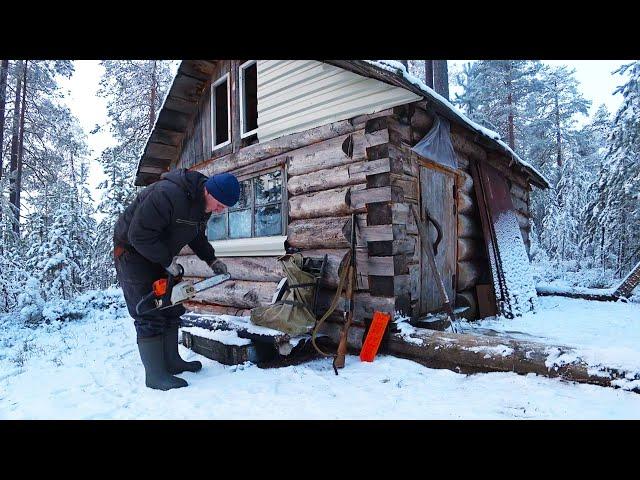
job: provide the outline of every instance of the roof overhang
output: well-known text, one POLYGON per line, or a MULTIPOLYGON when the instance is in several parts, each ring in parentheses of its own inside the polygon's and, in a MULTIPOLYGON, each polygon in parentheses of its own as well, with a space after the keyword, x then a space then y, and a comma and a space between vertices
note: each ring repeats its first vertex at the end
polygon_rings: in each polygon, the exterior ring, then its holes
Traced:
POLYGON ((183 60, 177 70, 176 74, 163 102, 156 120, 140 156, 136 173, 135 186, 147 185, 157 180, 161 174, 169 170, 172 163, 176 161, 180 153, 181 144, 188 127, 192 122, 203 94, 210 82, 218 61, 214 60, 183 60))
MULTIPOLYGON (((157 180, 178 158, 182 142, 188 127, 193 121, 200 101, 211 80, 215 68, 219 60, 183 60, 166 95, 158 116, 140 156, 136 173, 135 186, 147 185, 157 180)), ((475 132, 477 139, 484 147, 495 150, 503 154, 529 178, 530 182, 540 188, 550 188, 549 182, 533 167, 524 161, 503 142, 496 138, 497 134, 488 131, 470 120, 462 114, 445 99, 419 81, 412 81, 399 70, 395 71, 387 65, 383 68, 375 62, 359 60, 319 60, 366 77, 372 78, 410 91, 424 98, 428 103, 429 108, 451 121, 475 132)))

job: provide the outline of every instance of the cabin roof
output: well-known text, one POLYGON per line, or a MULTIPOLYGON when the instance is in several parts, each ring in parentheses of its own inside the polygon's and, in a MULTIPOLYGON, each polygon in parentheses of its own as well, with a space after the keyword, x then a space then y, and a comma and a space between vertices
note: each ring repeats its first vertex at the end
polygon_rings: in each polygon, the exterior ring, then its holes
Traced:
MULTIPOLYGON (((171 86, 168 90, 158 116, 140 156, 134 185, 146 185, 157 179, 179 155, 180 144, 189 124, 195 116, 200 99, 208 85, 218 60, 183 60, 178 68, 171 86)), ((434 111, 451 121, 460 124, 476 133, 478 142, 487 148, 499 151, 513 160, 513 164, 530 178, 531 183, 541 188, 550 188, 550 183, 532 165, 522 159, 506 144, 501 140, 499 134, 473 122, 449 102, 417 78, 409 74, 402 63, 390 60, 375 61, 359 60, 320 60, 363 76, 376 79, 411 91, 423 97, 434 111)))

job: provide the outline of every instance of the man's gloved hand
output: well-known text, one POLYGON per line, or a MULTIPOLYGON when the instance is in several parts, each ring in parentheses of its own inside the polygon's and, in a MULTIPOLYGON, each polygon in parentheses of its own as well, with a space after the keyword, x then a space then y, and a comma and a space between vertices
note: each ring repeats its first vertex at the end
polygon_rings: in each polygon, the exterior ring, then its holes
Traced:
POLYGON ((184 271, 183 266, 177 263, 177 259, 178 258, 174 257, 171 264, 165 269, 168 273, 175 277, 181 277, 184 273, 184 271))
POLYGON ((228 273, 226 264, 224 263, 220 260, 216 258, 215 257, 213 261, 209 263, 209 266, 216 276, 217 275, 226 274, 228 273))

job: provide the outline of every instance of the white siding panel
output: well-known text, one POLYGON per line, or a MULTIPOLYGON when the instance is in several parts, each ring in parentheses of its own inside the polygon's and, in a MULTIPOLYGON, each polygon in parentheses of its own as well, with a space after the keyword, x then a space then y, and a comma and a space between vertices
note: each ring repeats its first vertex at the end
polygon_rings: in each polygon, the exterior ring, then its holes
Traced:
POLYGON ((257 64, 258 76, 258 137, 261 142, 359 115, 377 112, 395 106, 419 100, 421 97, 409 91, 320 62, 299 60, 287 61, 259 60, 257 64))

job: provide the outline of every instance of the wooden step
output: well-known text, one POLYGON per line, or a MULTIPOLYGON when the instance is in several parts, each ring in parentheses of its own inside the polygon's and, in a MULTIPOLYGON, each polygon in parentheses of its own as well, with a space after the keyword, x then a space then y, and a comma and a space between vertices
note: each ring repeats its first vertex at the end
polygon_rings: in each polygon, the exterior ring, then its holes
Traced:
MULTIPOLYGON (((256 363, 266 356, 264 349, 259 349, 249 340, 242 344, 232 344, 228 343, 204 336, 188 330, 182 330, 182 342, 185 347, 190 349, 199 354, 226 365, 233 365, 242 364, 246 362, 256 363)), ((274 350, 272 355, 276 355, 274 350)))
POLYGON ((623 297, 628 298, 631 294, 634 289, 640 284, 640 261, 632 270, 625 279, 621 282, 619 286, 615 289, 614 294, 617 297, 623 297))

